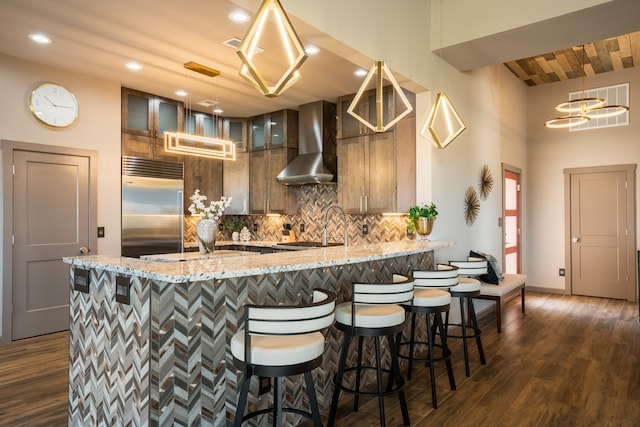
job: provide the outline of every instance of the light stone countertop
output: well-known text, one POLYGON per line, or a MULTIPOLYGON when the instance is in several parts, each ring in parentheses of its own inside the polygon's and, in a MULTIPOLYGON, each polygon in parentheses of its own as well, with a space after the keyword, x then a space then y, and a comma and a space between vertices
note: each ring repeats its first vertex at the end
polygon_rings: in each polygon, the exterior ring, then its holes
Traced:
MULTIPOLYGON (((229 278, 301 270, 370 261, 430 251, 455 245, 454 241, 442 241, 420 242, 412 240, 405 241, 352 245, 347 247, 339 246, 293 251, 285 251, 267 254, 249 253, 240 253, 236 256, 226 254, 233 251, 220 250, 222 256, 216 256, 216 252, 203 258, 200 253, 175 254, 176 258, 184 257, 186 261, 174 262, 163 262, 109 255, 96 255, 62 258, 65 263, 84 269, 102 269, 122 274, 147 278, 161 281, 177 283, 229 278)), ((238 242, 239 245, 250 243, 260 246, 273 246, 274 242, 238 242)), ((228 242, 219 242, 219 244, 228 244, 228 242)))
POLYGON ((179 262, 199 260, 208 260, 217 257, 248 256, 257 255, 260 253, 247 251, 233 250, 229 250, 219 249, 221 250, 216 250, 212 253, 207 253, 203 254, 198 251, 193 252, 173 253, 167 254, 149 255, 141 256, 140 260, 163 262, 179 262))

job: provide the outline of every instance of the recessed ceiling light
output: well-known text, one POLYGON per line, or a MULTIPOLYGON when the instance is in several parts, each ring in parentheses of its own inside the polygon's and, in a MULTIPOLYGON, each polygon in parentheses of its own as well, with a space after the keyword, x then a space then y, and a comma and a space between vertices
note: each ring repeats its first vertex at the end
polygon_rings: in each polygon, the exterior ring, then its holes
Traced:
POLYGON ((356 69, 358 70, 354 71, 354 75, 355 75, 359 77, 363 77, 367 75, 368 73, 368 71, 364 69, 356 69))
POLYGON ((213 113, 216 114, 220 114, 224 112, 225 111, 219 108, 217 108, 213 110, 213 113))
POLYGON ((316 46, 313 45, 309 45, 305 47, 305 51, 307 55, 314 55, 319 53, 320 49, 316 46))
POLYGON ((236 11, 232 12, 228 15, 230 20, 237 23, 244 23, 250 21, 250 17, 246 12, 239 10, 236 11))
POLYGON ((182 97, 187 96, 188 93, 186 91, 182 90, 178 90, 174 93, 178 96, 182 97))
POLYGON ((50 44, 52 43, 52 39, 45 35, 46 34, 38 33, 33 33, 28 36, 32 41, 33 41, 40 44, 50 44))
POLYGON ((131 70, 135 71, 139 71, 143 69, 143 66, 137 62, 133 61, 125 64, 125 67, 131 70))

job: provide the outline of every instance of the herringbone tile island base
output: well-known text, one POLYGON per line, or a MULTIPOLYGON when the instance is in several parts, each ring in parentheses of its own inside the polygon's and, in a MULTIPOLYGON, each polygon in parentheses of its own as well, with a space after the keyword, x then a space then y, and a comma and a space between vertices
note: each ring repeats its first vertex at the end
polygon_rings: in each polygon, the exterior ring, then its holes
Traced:
MULTIPOLYGON (((271 303, 282 302, 297 304, 316 287, 332 290, 342 302, 349 298, 352 283, 356 281, 383 282, 394 273, 404 274, 433 265, 433 250, 380 259, 367 259, 358 262, 310 268, 288 272, 266 272, 262 274, 187 282, 171 283, 152 277, 131 276, 130 305, 116 303, 114 297, 117 272, 92 267, 89 280, 92 285, 88 294, 72 290, 70 334, 70 425, 114 424, 120 419, 141 419, 141 423, 162 426, 197 424, 223 426, 233 418, 240 372, 234 366, 227 345, 243 321, 243 304, 265 302, 271 303)), ((331 395, 331 374, 336 371, 339 342, 337 329, 331 327, 327 333, 326 355, 321 366, 314 370, 319 408, 328 408, 331 395)), ((303 382, 287 378, 282 386, 288 390, 286 405, 303 408, 307 405, 303 382)), ((258 385, 254 382, 249 395, 249 411, 265 408, 267 401, 258 397, 258 385)), ((374 355, 370 342, 364 349, 364 363, 374 355)), ((300 422, 295 415, 286 425, 294 425, 300 422)), ((75 269, 71 269, 70 284, 74 282, 75 269)), ((363 385, 371 381, 368 376, 363 378, 363 385)))
MULTIPOLYGON (((412 425, 417 427, 438 426, 472 427, 495 426, 637 426, 640 419, 640 328, 637 304, 624 301, 527 292, 527 315, 521 315, 519 299, 506 303, 502 334, 497 334, 491 314, 482 317, 483 341, 487 355, 487 366, 480 366, 477 356, 471 353, 471 378, 465 379, 459 339, 451 341, 458 391, 449 391, 444 369, 437 369, 440 406, 436 411, 431 407, 427 368, 418 364, 412 380, 407 382, 406 390, 412 425)), ((68 407, 68 332, 62 332, 0 345, 0 427, 67 427, 68 407)), ((353 413, 347 397, 340 403, 338 427, 359 427, 378 426, 377 401, 365 402, 357 413, 353 413)), ((402 425, 397 401, 389 397, 387 407, 387 425, 393 427, 402 425)), ((137 425, 138 420, 119 420, 122 425, 137 425)))

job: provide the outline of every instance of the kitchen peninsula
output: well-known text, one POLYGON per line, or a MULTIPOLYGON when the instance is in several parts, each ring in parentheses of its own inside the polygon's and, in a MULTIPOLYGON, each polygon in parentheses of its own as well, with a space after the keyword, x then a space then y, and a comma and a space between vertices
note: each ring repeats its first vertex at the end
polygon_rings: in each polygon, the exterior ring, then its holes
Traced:
MULTIPOLYGON (((63 259, 70 267, 70 326, 69 425, 231 425, 236 404, 238 373, 233 365, 229 345, 230 339, 241 325, 244 303, 298 303, 306 299, 314 288, 324 288, 337 293, 339 301, 348 300, 352 281, 387 281, 394 272, 408 274, 411 270, 432 267, 434 262, 433 250, 451 246, 453 242, 426 242, 402 241, 344 247, 340 246, 265 254, 225 251, 205 256, 192 255, 193 260, 170 262, 177 255, 159 256, 162 262, 114 256, 88 256, 63 259)), ((322 366, 314 372, 320 407, 325 409, 330 404, 331 378, 335 371, 336 356, 341 336, 333 327, 327 331, 327 353, 322 366)), ((268 399, 258 397, 257 384, 253 384, 249 405, 264 405, 268 399)), ((296 399, 304 399, 300 382, 288 382, 296 399)))

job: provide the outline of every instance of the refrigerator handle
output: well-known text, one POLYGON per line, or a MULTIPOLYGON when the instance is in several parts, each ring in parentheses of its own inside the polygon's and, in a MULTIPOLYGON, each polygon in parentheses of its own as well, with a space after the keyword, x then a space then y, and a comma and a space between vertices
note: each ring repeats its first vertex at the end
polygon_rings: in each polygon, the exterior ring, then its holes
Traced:
POLYGON ((178 193, 179 200, 180 204, 179 203, 180 221, 180 252, 184 252, 184 197, 184 192, 181 190, 179 190, 178 193))

